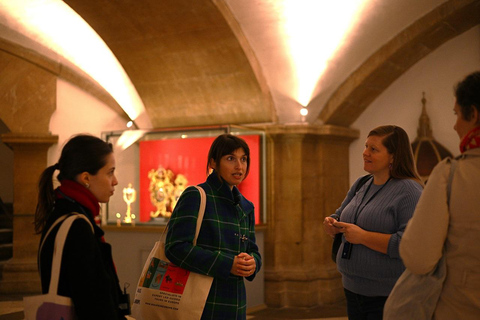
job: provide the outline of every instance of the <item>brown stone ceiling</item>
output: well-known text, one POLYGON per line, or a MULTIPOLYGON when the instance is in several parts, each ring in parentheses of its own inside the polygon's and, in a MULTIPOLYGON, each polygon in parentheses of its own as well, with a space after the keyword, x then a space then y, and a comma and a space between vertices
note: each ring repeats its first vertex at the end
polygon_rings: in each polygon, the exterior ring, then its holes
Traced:
MULTIPOLYGON (((276 48, 275 42, 268 42, 262 47, 251 48, 249 43, 256 34, 244 24, 253 23, 244 17, 237 22, 225 0, 65 0, 103 39, 121 63, 140 95, 154 128, 198 125, 231 124, 243 124, 298 121, 298 107, 285 107, 286 102, 278 97, 282 95, 272 79, 289 79, 279 71, 282 66, 273 63, 275 71, 265 63, 265 57, 275 57, 264 52, 276 48), (241 29, 251 31, 244 36, 241 29)), ((444 2, 430 0, 432 9, 403 30, 397 29, 388 42, 375 43, 373 54, 366 55, 359 67, 354 70, 340 69, 328 72, 323 81, 327 91, 320 90, 310 103, 307 122, 349 127, 382 92, 412 66, 447 41, 480 23, 480 0, 448 0, 444 2)), ((331 65, 342 66, 341 59, 352 59, 352 54, 359 45, 369 41, 368 34, 359 36, 355 45, 331 65)), ((274 29, 274 21, 264 25, 258 24, 257 28, 274 29)), ((244 4, 253 10, 259 6, 254 0, 244 4)), ((375 25, 375 19, 370 19, 370 28, 375 25)), ((409 1, 402 0, 402 5, 406 6, 409 1)), ((393 10, 386 10, 387 17, 393 10)), ((374 6, 372 10, 382 10, 374 6)))
POLYGON ((269 93, 262 90, 242 47, 221 13, 211 0, 144 0, 140 1, 130 0, 122 1, 100 0, 65 0, 100 36, 110 48, 124 68, 140 95, 154 128, 196 125, 200 123, 207 125, 214 124, 234 124, 271 122, 275 117, 269 93))

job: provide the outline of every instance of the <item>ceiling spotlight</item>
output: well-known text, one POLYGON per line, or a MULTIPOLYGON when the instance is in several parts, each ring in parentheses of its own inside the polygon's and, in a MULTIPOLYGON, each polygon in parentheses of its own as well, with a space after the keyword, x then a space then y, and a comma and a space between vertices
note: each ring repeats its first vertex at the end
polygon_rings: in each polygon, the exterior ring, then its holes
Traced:
POLYGON ((131 121, 128 121, 126 125, 128 127, 126 128, 131 128, 133 124, 133 121, 129 120, 131 121))
POLYGON ((300 111, 300 113, 302 116, 306 116, 308 113, 308 109, 306 107, 302 107, 300 111))

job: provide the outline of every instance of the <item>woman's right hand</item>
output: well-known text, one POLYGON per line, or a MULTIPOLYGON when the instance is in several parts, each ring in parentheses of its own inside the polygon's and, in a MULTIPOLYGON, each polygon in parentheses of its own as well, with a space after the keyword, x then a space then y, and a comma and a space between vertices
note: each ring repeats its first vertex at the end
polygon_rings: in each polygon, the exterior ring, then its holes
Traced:
POLYGON ((238 276, 247 277, 251 275, 255 272, 256 268, 256 266, 255 259, 250 255, 246 253, 240 253, 240 254, 234 257, 234 261, 230 272, 234 275, 238 276))
POLYGON ((333 238, 339 232, 338 228, 334 226, 334 222, 338 221, 331 217, 326 217, 324 220, 323 224, 325 232, 333 238))

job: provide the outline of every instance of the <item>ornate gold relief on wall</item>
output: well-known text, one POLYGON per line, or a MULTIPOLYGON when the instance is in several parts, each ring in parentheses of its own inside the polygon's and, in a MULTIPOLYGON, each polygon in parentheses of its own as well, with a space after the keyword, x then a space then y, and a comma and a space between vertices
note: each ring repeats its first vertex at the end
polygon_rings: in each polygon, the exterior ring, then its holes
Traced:
POLYGON ((151 212, 150 215, 153 218, 161 217, 166 218, 170 217, 177 202, 181 194, 186 187, 188 182, 183 174, 177 174, 177 177, 171 170, 160 167, 157 170, 151 169, 148 174, 150 181, 149 189, 151 202, 155 206, 156 210, 151 212))

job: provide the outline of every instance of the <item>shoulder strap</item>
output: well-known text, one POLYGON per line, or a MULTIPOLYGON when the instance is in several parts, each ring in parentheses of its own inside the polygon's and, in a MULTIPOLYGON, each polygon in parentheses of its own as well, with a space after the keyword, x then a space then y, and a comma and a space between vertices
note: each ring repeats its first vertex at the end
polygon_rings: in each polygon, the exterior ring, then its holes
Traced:
MULTIPOLYGON (((357 193, 360 189, 372 176, 372 174, 368 174, 362 177, 361 177, 355 189, 355 192, 353 193, 357 193)), ((334 218, 338 220, 340 219, 341 212, 338 216, 338 218, 334 218)), ((353 197, 352 198, 353 200, 353 197)), ((350 200, 351 202, 351 199, 350 200)))
POLYGON ((63 215, 54 222, 45 235, 40 245, 38 250, 38 254, 39 258, 37 259, 40 259, 40 254, 43 247, 45 241, 51 232, 54 228, 54 227, 60 223, 68 217, 68 215, 63 215))
POLYGON ((454 159, 451 159, 450 162, 451 166, 450 167, 450 172, 447 187, 447 202, 448 208, 450 205, 450 200, 452 183, 455 170, 458 163, 458 160, 454 159))
POLYGON ((203 219, 204 214, 206 205, 206 196, 205 192, 203 188, 199 186, 195 186, 198 190, 200 193, 201 199, 200 204, 197 221, 196 228, 195 236, 194 238, 193 245, 196 245, 196 243, 199 233, 203 219))
MULTIPOLYGON (((193 245, 196 245, 196 243, 199 233, 203 219, 204 214, 206 206, 206 194, 203 188, 199 186, 195 186, 193 187, 197 188, 200 194, 200 203, 197 220, 196 227, 195 236, 193 241, 193 245)), ((169 221, 163 231, 160 239, 164 239, 165 235, 169 226, 170 221, 169 221)))
MULTIPOLYGON (((41 251, 46 240, 54 228, 56 226, 63 221, 72 215, 65 214, 60 217, 54 222, 45 235, 39 247, 37 257, 37 263, 39 270, 40 275, 41 273, 41 268, 40 259, 41 251)), ((93 226, 89 220, 84 216, 79 213, 75 212, 70 213, 73 215, 80 215, 88 222, 91 227, 93 234, 94 230, 93 226)))
POLYGON ((85 220, 89 223, 93 231, 93 227, 87 217, 83 215, 79 214, 74 214, 66 218, 62 219, 62 221, 65 220, 62 224, 56 236, 55 240, 53 256, 52 263, 51 276, 49 288, 49 293, 58 293, 58 285, 62 258, 64 245, 70 228, 74 220, 81 218, 85 220))
MULTIPOLYGON (((40 255, 41 250, 44 244, 44 243, 48 236, 54 228, 57 225, 66 219, 70 215, 66 214, 60 217, 54 222, 45 235, 39 247, 38 255, 40 255)), ((90 225, 92 229, 92 232, 94 232, 94 230, 93 226, 89 220, 87 218, 86 220, 90 225)), ((70 213, 76 215, 80 215, 80 213, 74 212, 70 213)))
POLYGON ((356 187, 355 192, 355 193, 359 191, 359 189, 373 176, 370 174, 368 174, 366 175, 361 178, 360 178, 359 182, 356 187))

